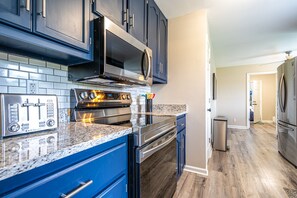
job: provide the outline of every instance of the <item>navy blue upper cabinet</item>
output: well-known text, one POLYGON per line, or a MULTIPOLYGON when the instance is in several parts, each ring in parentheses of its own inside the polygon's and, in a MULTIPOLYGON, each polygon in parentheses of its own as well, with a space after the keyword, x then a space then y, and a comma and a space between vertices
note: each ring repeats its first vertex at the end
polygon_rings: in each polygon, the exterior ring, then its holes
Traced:
POLYGON ((148 9, 148 36, 147 34, 148 40, 148 47, 152 49, 153 55, 153 77, 155 81, 155 78, 159 78, 159 73, 158 61, 159 63, 158 57, 159 43, 158 45, 159 37, 159 20, 160 16, 159 15, 160 13, 158 7, 153 0, 149 0, 148 9))
POLYGON ((154 1, 155 0, 149 0, 148 7, 148 26, 147 24, 148 32, 148 36, 147 34, 148 42, 148 47, 152 48, 153 54, 153 82, 156 83, 166 84, 167 82, 167 27, 167 20, 154 1))
POLYGON ((93 12, 102 16, 105 16, 121 27, 126 30, 127 20, 127 0, 94 0, 94 3, 93 12))
POLYGON ((108 18, 128 32, 140 41, 146 44, 146 25, 147 19, 146 21, 147 11, 146 0, 94 0, 93 11, 95 13, 98 15, 107 17, 108 18))
POLYGON ((37 0, 36 15, 36 25, 34 30, 36 33, 64 43, 80 49, 87 50, 89 49, 90 42, 89 37, 89 0, 37 0))
POLYGON ((162 81, 167 82, 167 28, 167 20, 163 14, 161 12, 160 15, 160 29, 159 34, 160 32, 159 41, 159 62, 159 77, 162 81))
POLYGON ((139 40, 140 41, 146 44, 147 41, 146 36, 146 32, 147 22, 146 24, 147 18, 147 7, 146 0, 129 0, 128 6, 129 8, 129 12, 128 29, 129 33, 139 40))
POLYGON ((32 7, 31 0, 1 0, 0 3, 0 21, 8 24, 14 26, 25 29, 31 30, 32 25, 31 24, 31 11, 32 7))

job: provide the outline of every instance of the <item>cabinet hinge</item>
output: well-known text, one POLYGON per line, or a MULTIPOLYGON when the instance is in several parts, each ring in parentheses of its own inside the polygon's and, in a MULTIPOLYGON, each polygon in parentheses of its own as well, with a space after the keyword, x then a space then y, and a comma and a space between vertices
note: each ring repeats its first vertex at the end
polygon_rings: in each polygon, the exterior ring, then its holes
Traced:
POLYGON ((126 192, 128 192, 128 187, 126 183, 126 192))
POLYGON ((149 2, 149 0, 146 0, 146 4, 150 3, 149 2))
POLYGON ((90 45, 92 45, 92 38, 90 38, 89 41, 90 45))

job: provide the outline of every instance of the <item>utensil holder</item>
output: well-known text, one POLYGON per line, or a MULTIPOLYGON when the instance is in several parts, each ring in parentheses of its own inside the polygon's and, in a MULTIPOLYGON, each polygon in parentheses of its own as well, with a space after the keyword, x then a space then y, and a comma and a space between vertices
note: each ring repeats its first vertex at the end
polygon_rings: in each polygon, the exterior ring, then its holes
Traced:
POLYGON ((146 99, 146 112, 152 112, 153 102, 153 100, 151 99, 146 99))

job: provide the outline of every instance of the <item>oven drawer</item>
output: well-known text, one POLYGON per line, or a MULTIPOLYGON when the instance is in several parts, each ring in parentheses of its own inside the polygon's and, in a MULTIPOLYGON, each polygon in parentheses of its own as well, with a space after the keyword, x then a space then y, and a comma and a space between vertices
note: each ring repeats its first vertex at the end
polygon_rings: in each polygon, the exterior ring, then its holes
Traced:
POLYGON ((185 128, 186 126, 186 118, 183 114, 183 116, 177 118, 177 132, 179 132, 185 128))
POLYGON ((127 197, 126 189, 127 179, 126 175, 127 173, 127 143, 123 143, 104 151, 69 167, 37 181, 18 190, 6 196, 7 197, 63 197, 72 193, 75 193, 76 197, 93 197, 99 195, 101 197, 105 197, 109 195, 114 195, 117 193, 123 197, 127 197))

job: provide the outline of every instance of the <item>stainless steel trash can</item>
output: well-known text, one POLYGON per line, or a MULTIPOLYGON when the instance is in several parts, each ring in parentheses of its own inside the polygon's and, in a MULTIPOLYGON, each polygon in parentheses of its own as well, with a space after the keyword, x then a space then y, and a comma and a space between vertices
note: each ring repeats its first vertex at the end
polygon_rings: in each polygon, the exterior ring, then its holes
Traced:
POLYGON ((218 116, 213 119, 213 147, 215 150, 226 151, 227 151, 227 118, 222 116, 218 116))

